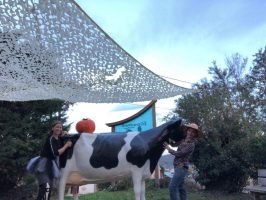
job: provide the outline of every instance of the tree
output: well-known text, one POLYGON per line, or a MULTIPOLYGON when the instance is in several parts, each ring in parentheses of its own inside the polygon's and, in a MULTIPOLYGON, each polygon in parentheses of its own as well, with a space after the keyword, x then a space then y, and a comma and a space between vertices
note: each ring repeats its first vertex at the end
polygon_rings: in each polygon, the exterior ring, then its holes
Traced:
MULTIPOLYGON (((49 131, 52 121, 59 119, 66 123, 66 112, 69 106, 69 104, 65 102, 57 100, 52 100, 50 101, 41 101, 19 102, 7 102, 1 101, 0 104, 0 174, 1 177, 0 182, 1 187, 0 192, 2 194, 8 191, 24 184, 23 178, 26 172, 26 165, 30 158, 34 156, 39 155, 40 149, 49 131)), ((65 128, 69 128, 68 124, 65 128)))
POLYGON ((253 178, 257 178, 257 170, 260 169, 265 169, 266 167, 266 156, 265 158, 266 152, 266 136, 265 134, 263 135, 259 135, 253 138, 252 138, 247 147, 248 147, 247 159, 250 166, 251 171, 250 176, 253 178))
POLYGON ((248 146, 248 160, 250 164, 252 172, 251 177, 257 177, 257 168, 266 168, 266 159, 265 155, 266 151, 265 144, 266 146, 266 125, 265 127, 266 121, 266 47, 263 52, 262 48, 255 54, 255 58, 253 63, 254 67, 251 69, 251 73, 247 76, 246 83, 246 88, 250 88, 250 92, 249 94, 252 99, 252 101, 249 106, 250 109, 253 109, 253 113, 252 120, 256 122, 255 130, 256 128, 256 137, 252 138, 248 146))
MULTIPOLYGON (((254 79, 250 78, 247 82, 249 76, 244 74, 246 67, 247 59, 242 57, 238 54, 234 54, 231 58, 227 58, 225 69, 220 69, 214 61, 213 66, 209 68, 210 80, 204 79, 192 87, 198 91, 184 96, 176 102, 176 108, 172 115, 181 117, 188 121, 200 124, 204 136, 199 141, 193 155, 193 161, 199 170, 199 182, 206 185, 207 188, 212 189, 212 188, 226 190, 230 192, 239 191, 245 184, 247 178, 251 172, 249 161, 247 157, 248 153, 248 145, 250 141, 259 131, 258 124, 259 122, 256 116, 258 112, 258 104, 254 103, 256 98, 255 91, 259 88, 254 85, 254 79), (254 93, 254 96, 250 96, 249 93, 254 93)), ((255 78, 258 74, 253 72, 255 78)), ((254 71, 256 64, 251 71, 254 71)))
POLYGON ((251 88, 250 93, 249 95, 253 98, 252 105, 256 112, 256 115, 253 117, 260 122, 259 126, 265 134, 266 130, 265 124, 266 120, 266 48, 263 50, 265 51, 259 50, 259 52, 255 54, 255 58, 253 62, 254 67, 251 69, 251 73, 247 76, 246 85, 247 88, 251 88))

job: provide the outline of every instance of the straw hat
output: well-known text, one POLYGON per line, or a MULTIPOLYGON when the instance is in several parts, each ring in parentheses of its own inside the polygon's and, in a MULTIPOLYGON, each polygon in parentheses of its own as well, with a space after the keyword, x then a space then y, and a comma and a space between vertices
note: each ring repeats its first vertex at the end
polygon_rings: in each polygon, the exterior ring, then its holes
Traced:
POLYGON ((196 133, 195 137, 199 137, 200 135, 200 133, 198 125, 194 123, 190 123, 186 125, 185 126, 185 127, 194 129, 195 131, 196 129, 196 133))

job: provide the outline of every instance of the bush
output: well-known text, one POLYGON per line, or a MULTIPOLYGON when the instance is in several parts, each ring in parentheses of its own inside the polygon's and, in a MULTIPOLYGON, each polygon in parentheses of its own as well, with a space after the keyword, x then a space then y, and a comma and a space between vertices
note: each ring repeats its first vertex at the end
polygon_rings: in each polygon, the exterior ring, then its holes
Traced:
POLYGON ((257 169, 262 168, 266 168, 266 156, 265 158, 266 152, 266 135, 261 135, 263 136, 258 136, 250 140, 248 147, 247 160, 249 164, 250 162, 250 170, 251 168, 250 176, 253 178, 257 178, 257 169))
POLYGON ((160 188, 168 188, 170 182, 170 178, 166 177, 165 177, 161 179, 160 180, 160 188))
POLYGON ((233 142, 225 148, 221 148, 215 147, 215 144, 207 143, 203 141, 198 149, 199 153, 198 158, 193 161, 199 170, 199 175, 196 180, 201 184, 206 186, 207 189, 216 189, 228 191, 229 193, 234 192, 241 191, 243 187, 246 183, 249 173, 249 165, 246 161, 247 150, 240 141, 236 142, 237 141, 233 142))
POLYGON ((111 182, 103 182, 105 183, 101 183, 97 184, 97 188, 99 192, 100 191, 109 190, 107 189, 111 186, 111 182))
POLYGON ((11 190, 3 194, 1 194, 1 200, 19 199, 22 200, 31 200, 35 198, 36 198, 37 190, 37 185, 35 184, 30 184, 32 185, 28 185, 18 186, 11 190))
POLYGON ((117 191, 128 190, 128 189, 133 187, 133 185, 132 178, 128 177, 130 178, 127 178, 111 182, 102 183, 97 185, 98 186, 98 190, 100 191, 104 190, 109 191, 117 191))

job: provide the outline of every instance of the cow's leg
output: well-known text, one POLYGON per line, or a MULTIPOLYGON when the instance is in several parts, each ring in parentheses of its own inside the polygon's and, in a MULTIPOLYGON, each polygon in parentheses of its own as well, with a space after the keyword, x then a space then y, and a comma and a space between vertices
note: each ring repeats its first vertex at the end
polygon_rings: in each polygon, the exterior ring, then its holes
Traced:
POLYGON ((61 170, 61 175, 59 183, 58 192, 58 200, 64 200, 64 195, 66 182, 69 175, 69 170, 68 170, 65 168, 61 170))
POLYGON ((79 200, 78 194, 79 193, 73 195, 73 200, 79 200))
POLYGON ((135 196, 135 200, 141 200, 142 183, 142 175, 139 173, 133 173, 132 177, 133 181, 134 190, 135 196))
POLYGON ((141 200, 145 200, 145 180, 146 179, 142 178, 141 183, 141 200))

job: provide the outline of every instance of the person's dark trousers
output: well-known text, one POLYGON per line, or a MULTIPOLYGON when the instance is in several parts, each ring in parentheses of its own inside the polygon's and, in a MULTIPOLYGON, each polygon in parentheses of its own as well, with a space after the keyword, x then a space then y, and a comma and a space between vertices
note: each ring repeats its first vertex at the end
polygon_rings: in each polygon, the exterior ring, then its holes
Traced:
POLYGON ((184 184, 185 177, 187 173, 187 169, 182 167, 176 167, 175 170, 174 174, 170 182, 169 186, 170 200, 187 200, 187 193, 184 184))
POLYGON ((39 185, 39 189, 37 199, 35 200, 50 200, 51 192, 51 188, 48 188, 46 183, 39 185))
POLYGON ((39 189, 37 198, 35 199, 38 200, 45 200, 46 196, 46 183, 39 185, 39 189))
POLYGON ((52 188, 46 188, 47 196, 47 200, 50 200, 52 188))

